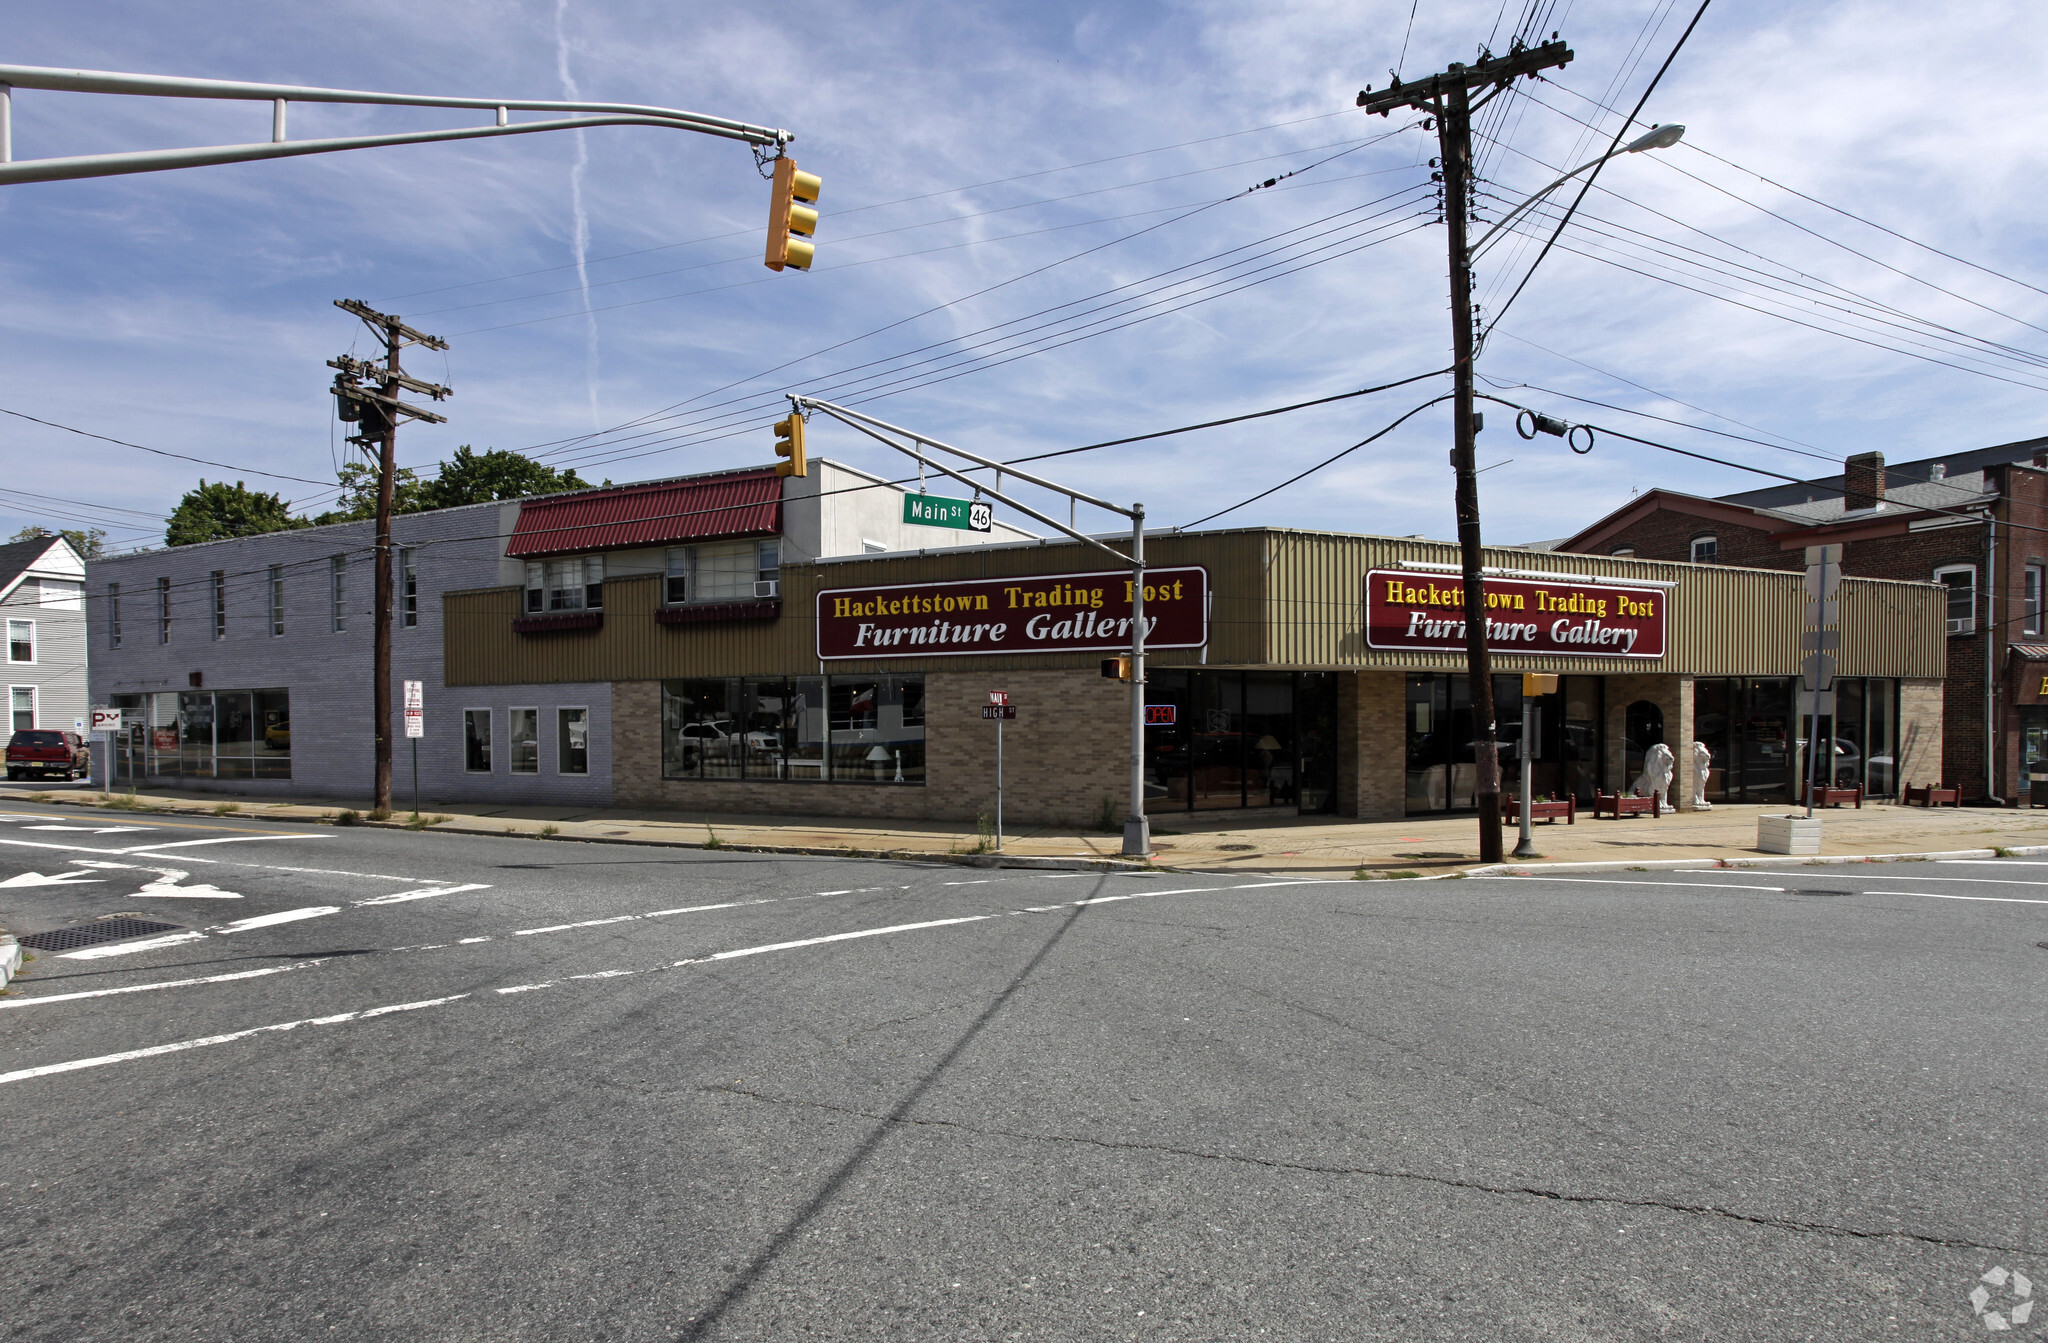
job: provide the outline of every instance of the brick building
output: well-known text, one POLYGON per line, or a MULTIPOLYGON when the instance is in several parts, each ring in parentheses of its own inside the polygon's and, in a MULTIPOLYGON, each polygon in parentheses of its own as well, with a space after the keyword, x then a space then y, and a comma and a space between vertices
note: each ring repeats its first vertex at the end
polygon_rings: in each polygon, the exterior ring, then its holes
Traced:
MULTIPOLYGON (((2024 791, 2031 761, 2048 759, 2048 627, 2042 606, 2048 579, 2048 438, 2030 440, 1890 466, 1876 451, 1850 456, 1841 475, 1714 498, 1653 490, 1555 545, 1555 551, 1783 570, 1803 569, 1805 547, 1840 543, 1845 576, 1939 583, 1945 590, 1941 779, 1974 800, 2012 800, 2024 791)), ((1838 755, 1861 757, 1874 708, 1866 698, 1822 719, 1820 735, 1838 742, 1838 755)), ((1750 687, 1730 686, 1714 692, 1728 701, 1715 712, 1733 715, 1750 687)), ((1734 756, 1743 749, 1739 721, 1714 748, 1734 756)))

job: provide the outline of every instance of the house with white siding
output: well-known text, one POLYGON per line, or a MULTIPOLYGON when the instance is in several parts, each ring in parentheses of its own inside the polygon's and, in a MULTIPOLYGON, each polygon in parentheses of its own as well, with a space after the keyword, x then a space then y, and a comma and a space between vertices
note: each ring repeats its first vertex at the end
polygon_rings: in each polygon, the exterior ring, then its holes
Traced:
POLYGON ((0 546, 0 615, 6 626, 6 698, 10 729, 84 730, 88 716, 86 619, 82 594, 86 566, 69 542, 60 536, 47 535, 0 546))

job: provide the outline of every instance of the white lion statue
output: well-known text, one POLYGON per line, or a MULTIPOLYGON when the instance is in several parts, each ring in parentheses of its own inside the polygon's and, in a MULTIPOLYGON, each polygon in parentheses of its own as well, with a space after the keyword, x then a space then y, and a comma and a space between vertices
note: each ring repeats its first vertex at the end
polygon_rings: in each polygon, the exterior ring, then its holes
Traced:
POLYGON ((1643 770, 1636 781, 1633 790, 1636 796, 1661 795, 1661 807, 1671 809, 1670 791, 1675 771, 1675 758, 1670 748, 1661 742, 1649 747, 1645 753, 1643 770))
POLYGON ((1706 798, 1707 785, 1712 766, 1712 751, 1704 742, 1695 741, 1692 748, 1693 770, 1692 782, 1693 806, 1694 810, 1709 810, 1712 804, 1706 798))

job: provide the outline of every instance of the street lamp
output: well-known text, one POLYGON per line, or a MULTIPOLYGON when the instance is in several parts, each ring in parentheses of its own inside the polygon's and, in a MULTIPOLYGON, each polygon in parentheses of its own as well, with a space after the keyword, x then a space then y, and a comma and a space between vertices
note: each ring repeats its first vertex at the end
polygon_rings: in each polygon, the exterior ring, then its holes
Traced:
POLYGON ((1523 201, 1495 224, 1470 250, 1470 257, 1475 260, 1495 237, 1510 227, 1527 211, 1547 195, 1578 175, 1622 154, 1669 148, 1680 142, 1686 128, 1681 124, 1673 123, 1654 127, 1650 131, 1625 145, 1569 171, 1523 201))

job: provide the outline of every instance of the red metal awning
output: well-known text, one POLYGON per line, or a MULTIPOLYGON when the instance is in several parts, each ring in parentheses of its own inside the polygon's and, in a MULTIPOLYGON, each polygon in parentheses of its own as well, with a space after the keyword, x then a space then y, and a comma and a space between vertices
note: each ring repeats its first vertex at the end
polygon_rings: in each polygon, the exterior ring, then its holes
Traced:
POLYGON ((652 546, 684 541, 778 535, 780 530, 781 479, 771 467, 712 476, 603 489, 524 503, 506 552, 509 557, 536 557, 652 546))

